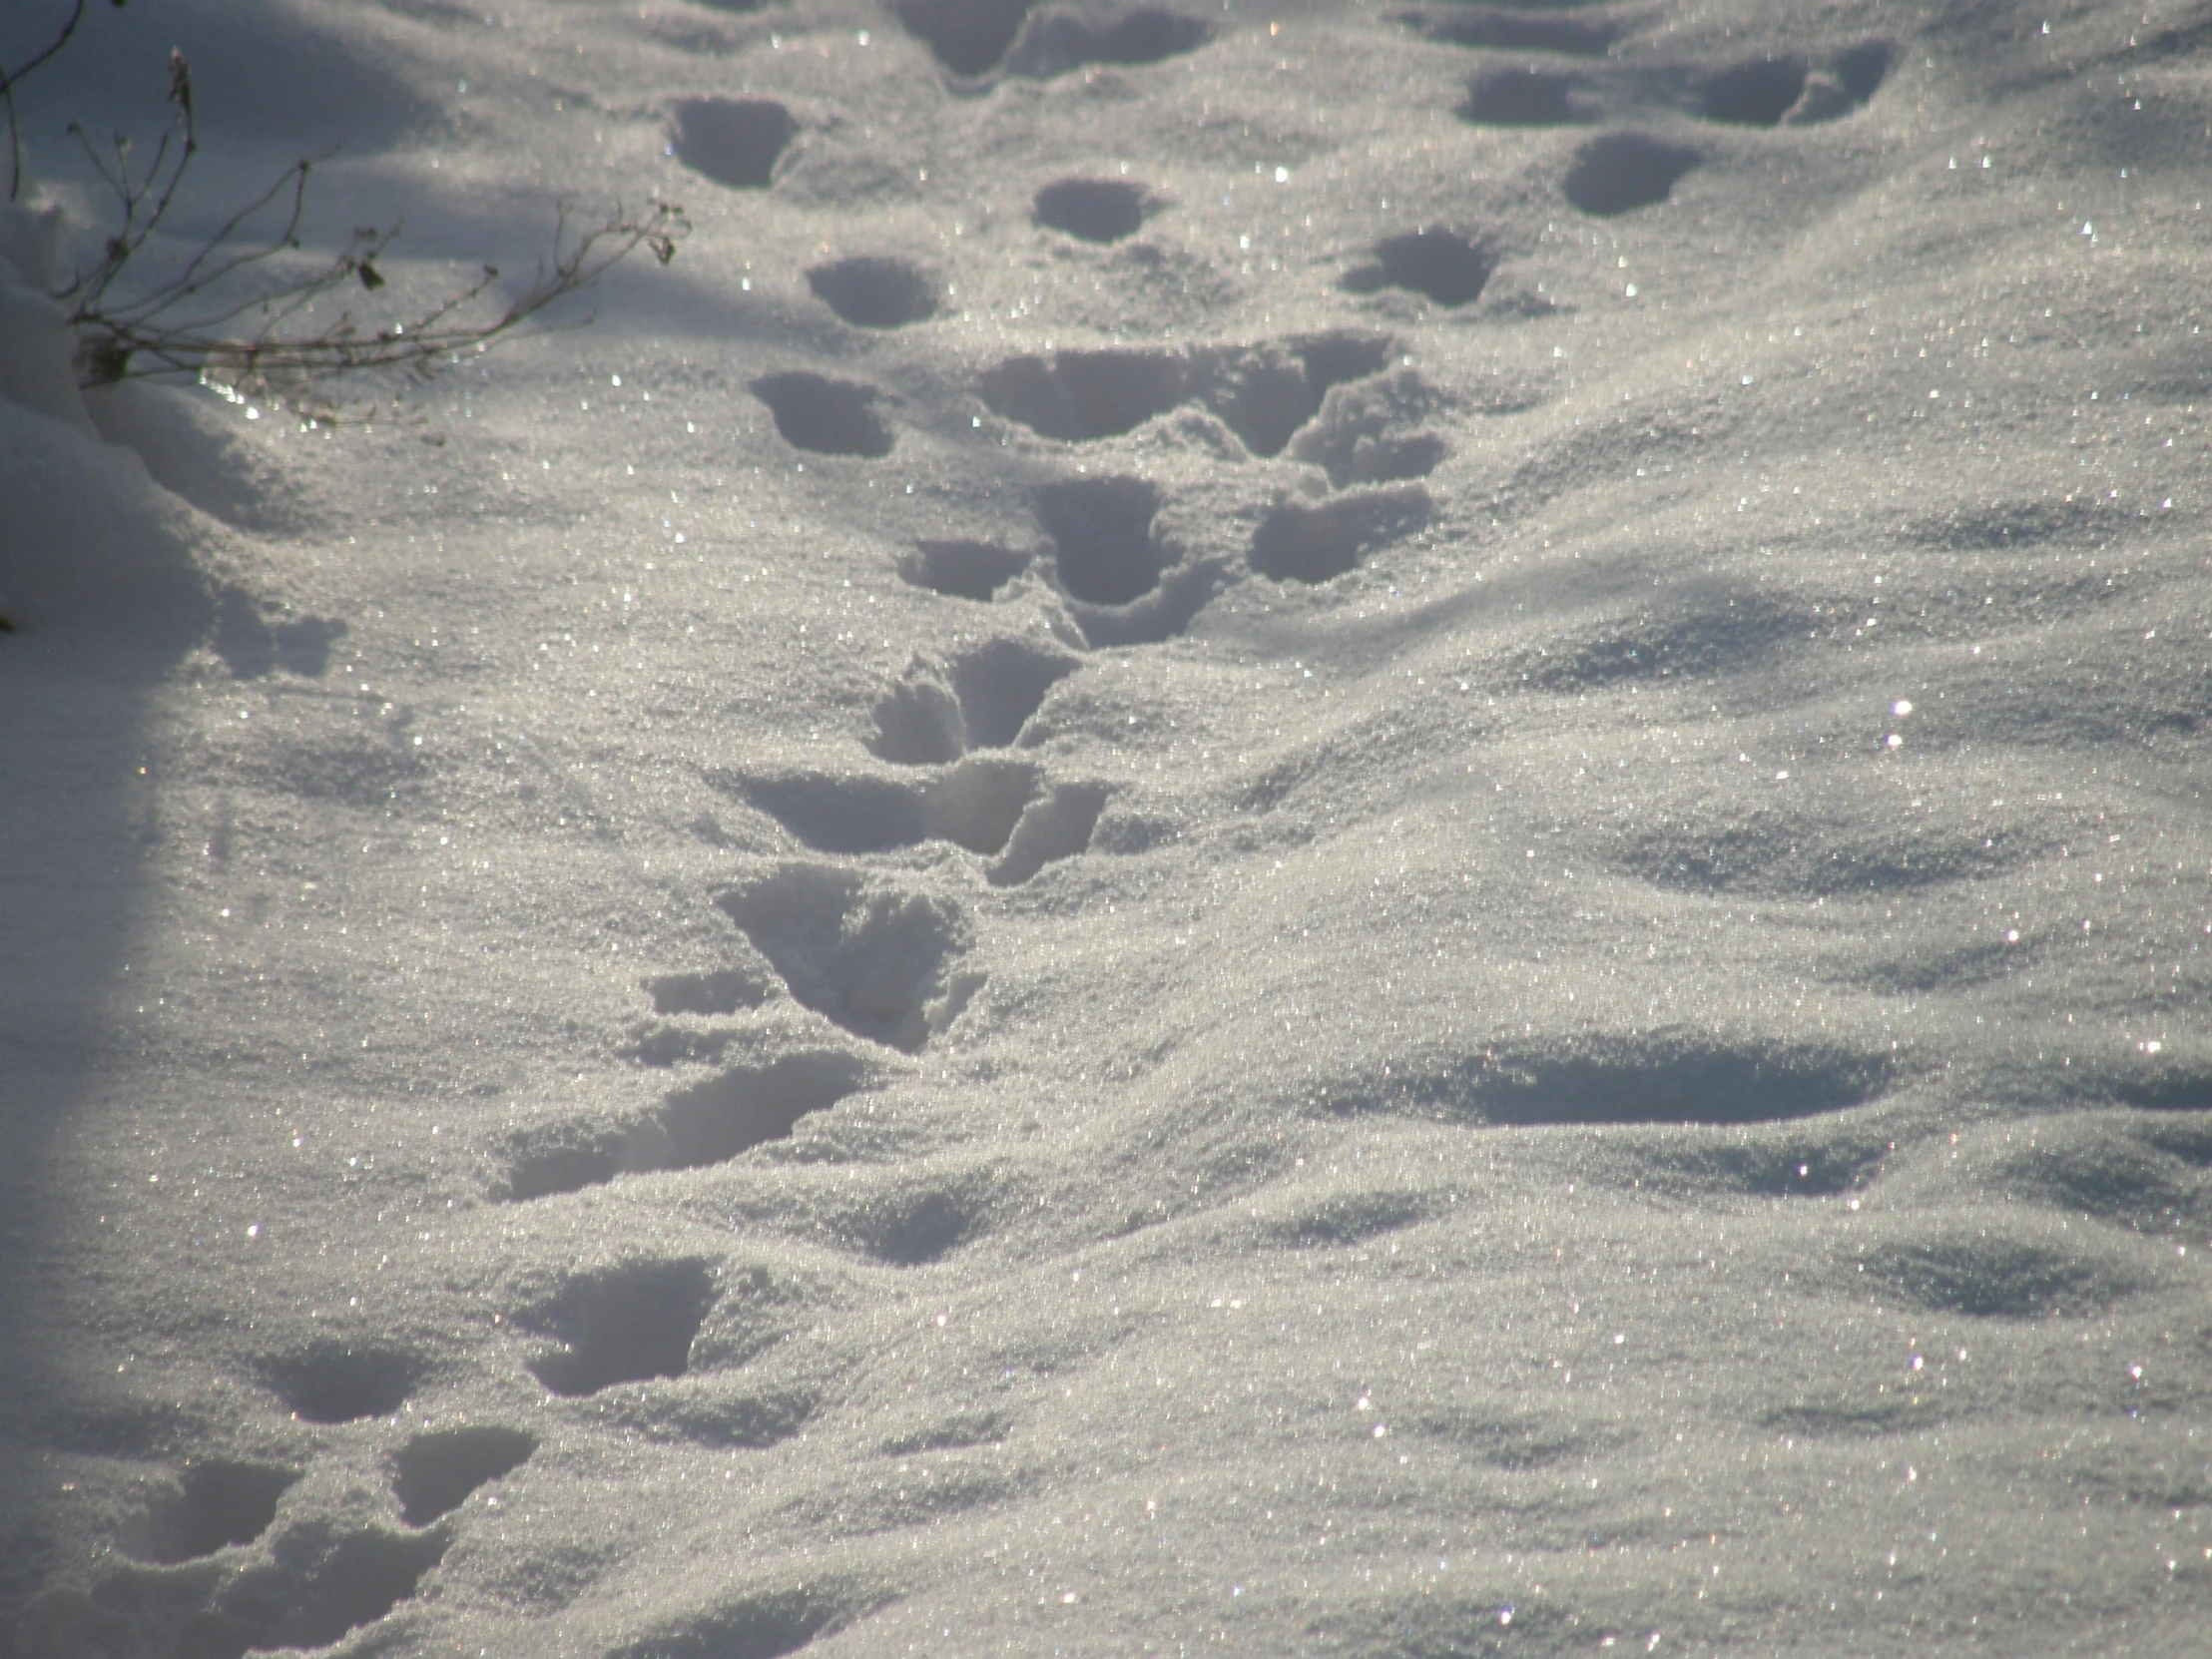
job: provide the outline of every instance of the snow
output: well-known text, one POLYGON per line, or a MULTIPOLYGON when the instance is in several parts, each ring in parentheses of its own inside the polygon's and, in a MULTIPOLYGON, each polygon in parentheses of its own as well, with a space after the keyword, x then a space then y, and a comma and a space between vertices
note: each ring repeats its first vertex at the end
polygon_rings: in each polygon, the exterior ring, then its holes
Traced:
MULTIPOLYGON (((2092 10, 2041 26, 1934 5, 1164 9, 965 3, 184 0, 87 14, 84 39, 20 89, 31 189, 0 218, 0 1654, 665 1654, 2188 1651, 2212 1613, 2212 1152, 2203 525, 2201 76, 2184 37, 2092 10), (692 237, 358 424, 307 423, 264 396, 143 383, 80 392, 52 288, 99 241, 103 196, 64 125, 152 136, 172 43, 194 62, 204 151, 156 271, 301 154, 318 154, 298 270, 395 217, 390 303, 528 276, 557 213, 681 201, 692 237)), ((0 19, 0 63, 48 25, 0 19)))

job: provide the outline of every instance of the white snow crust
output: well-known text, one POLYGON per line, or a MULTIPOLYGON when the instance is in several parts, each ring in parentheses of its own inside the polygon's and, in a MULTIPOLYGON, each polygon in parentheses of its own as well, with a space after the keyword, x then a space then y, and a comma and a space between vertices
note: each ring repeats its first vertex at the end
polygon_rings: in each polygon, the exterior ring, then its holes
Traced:
MULTIPOLYGON (((2212 969, 2205 168, 2212 48, 2202 6, 1960 3, 830 0, 145 0, 89 10, 80 40, 20 89, 27 186, 0 226, 0 1659, 783 1655, 2195 1654, 2212 1628, 2212 969), (681 202, 691 239, 351 425, 188 384, 82 389, 58 288, 99 249, 111 206, 66 125, 153 142, 173 45, 194 65, 204 144, 149 280, 297 156, 319 154, 293 272, 403 217, 364 317, 465 284, 484 262, 522 282, 557 219, 681 202)), ((0 62, 18 62, 64 8, 22 0, 0 16, 0 62)))

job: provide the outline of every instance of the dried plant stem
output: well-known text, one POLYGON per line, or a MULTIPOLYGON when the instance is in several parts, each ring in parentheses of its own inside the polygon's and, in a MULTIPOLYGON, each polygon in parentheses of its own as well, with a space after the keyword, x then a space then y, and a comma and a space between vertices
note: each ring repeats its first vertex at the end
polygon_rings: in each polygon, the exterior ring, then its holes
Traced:
MULTIPOLYGON (((387 285, 377 264, 399 229, 356 228, 345 249, 306 275, 281 273, 283 257, 298 252, 310 173, 325 156, 299 160, 203 240, 182 269, 134 292, 125 276, 144 268, 140 256, 163 229, 200 145, 191 70, 182 53, 172 53, 168 121, 149 163, 135 170, 130 141, 117 133, 106 154, 73 122, 69 128, 115 201, 118 222, 92 266, 80 269, 51 293, 77 334, 79 380, 87 388, 141 378, 188 378, 274 401, 322 419, 342 413, 327 389, 335 379, 394 375, 419 383, 464 349, 478 351, 584 287, 642 247, 665 266, 691 228, 678 206, 659 202, 638 218, 617 209, 590 230, 576 234, 565 207, 558 209, 551 250, 539 259, 532 281, 491 315, 479 304, 501 275, 487 264, 475 279, 413 317, 372 326, 357 322, 349 308, 316 329, 301 326, 317 300, 353 283, 369 294, 387 285)), ((12 200, 21 176, 14 87, 69 45, 88 1, 74 0, 68 17, 50 43, 18 69, 0 68, 0 99, 8 118, 12 200)))

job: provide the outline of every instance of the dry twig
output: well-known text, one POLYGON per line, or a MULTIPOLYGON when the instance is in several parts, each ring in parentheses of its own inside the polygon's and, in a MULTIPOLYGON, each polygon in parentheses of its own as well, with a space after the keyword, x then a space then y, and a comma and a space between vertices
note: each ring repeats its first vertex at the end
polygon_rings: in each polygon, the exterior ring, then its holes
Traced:
MULTIPOLYGON (((469 284, 408 319, 367 327, 347 309, 315 329, 302 326, 319 299, 355 284, 370 294, 387 285, 376 264, 400 229, 357 228, 344 250, 305 275, 278 272, 285 256, 297 252, 309 174, 324 157, 300 159, 206 238, 181 270, 134 293, 125 279, 170 215, 199 145, 191 68, 181 53, 171 54, 170 117, 149 163, 135 172, 130 140, 117 133, 106 156, 74 122, 70 129, 116 202, 120 222, 104 242, 101 257, 52 292, 78 335, 79 381, 88 388, 136 378, 187 378, 279 403, 311 416, 338 419, 341 409, 325 390, 336 378, 388 374, 420 383, 463 350, 478 351, 594 281, 641 247, 666 266, 691 228, 678 206, 658 202, 641 218, 617 210, 589 231, 574 234, 566 207, 558 211, 551 250, 539 260, 532 281, 493 315, 477 304, 501 276, 490 264, 469 284)), ((0 67, 0 101, 8 113, 12 198, 21 174, 14 87, 67 46, 83 17, 87 0, 77 0, 54 40, 17 70, 0 67)))

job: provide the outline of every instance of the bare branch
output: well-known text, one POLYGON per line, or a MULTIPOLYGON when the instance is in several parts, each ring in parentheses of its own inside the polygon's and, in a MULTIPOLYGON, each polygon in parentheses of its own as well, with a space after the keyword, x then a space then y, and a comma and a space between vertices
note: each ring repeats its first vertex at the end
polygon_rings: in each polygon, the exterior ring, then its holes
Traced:
MULTIPOLYGON (((126 273, 143 273, 141 255, 161 232, 199 148, 192 71, 181 53, 172 53, 166 128, 143 170, 134 168, 129 139, 114 134, 111 164, 74 122, 70 127, 115 203, 116 225, 97 259, 54 291, 78 336, 78 378, 88 387, 137 378, 189 378, 329 419, 340 414, 326 387, 338 377, 393 376, 420 384, 463 350, 480 351, 586 286, 642 248, 666 266, 691 228, 679 207, 658 202, 636 219, 619 208, 581 237, 573 234, 567 205, 558 208, 552 241, 531 281, 494 314, 483 315, 483 303, 501 277, 494 267, 409 318, 366 330, 347 308, 319 329, 304 326, 317 301, 352 283, 370 295, 387 286, 379 262, 399 229, 358 228, 343 250, 301 275, 276 263, 299 249, 310 173, 327 155, 298 160, 202 240, 181 270, 124 297, 126 273)), ((19 70, 0 70, 0 91, 14 136, 13 85, 69 44, 89 0, 72 0, 71 14, 54 41, 19 70)))

